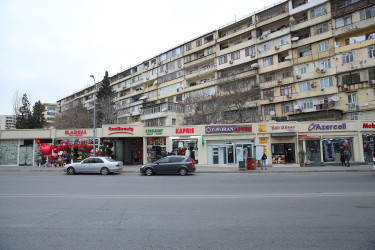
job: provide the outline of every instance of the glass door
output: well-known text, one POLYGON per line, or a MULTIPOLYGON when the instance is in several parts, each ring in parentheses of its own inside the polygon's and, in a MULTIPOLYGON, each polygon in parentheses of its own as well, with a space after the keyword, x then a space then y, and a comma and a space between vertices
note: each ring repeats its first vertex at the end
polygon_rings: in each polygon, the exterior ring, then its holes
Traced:
POLYGON ((234 150, 234 146, 232 145, 228 145, 226 146, 227 150, 227 163, 230 164, 234 164, 235 155, 234 150))

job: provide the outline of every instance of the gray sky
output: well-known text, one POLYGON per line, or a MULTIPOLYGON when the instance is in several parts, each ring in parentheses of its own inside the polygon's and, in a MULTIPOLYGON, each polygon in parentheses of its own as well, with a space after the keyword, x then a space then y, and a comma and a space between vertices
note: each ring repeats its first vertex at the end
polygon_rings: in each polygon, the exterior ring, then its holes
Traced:
POLYGON ((254 1, 244 0, 192 0, 188 1, 156 0, 131 1, 109 0, 0 0, 0 7, 0 98, 0 115, 10 115, 14 113, 12 102, 14 94, 18 91, 21 97, 26 92, 32 105, 39 100, 46 103, 52 103, 93 83, 93 79, 89 77, 92 73, 97 81, 102 81, 106 70, 111 75, 126 69, 169 49, 205 33, 216 29, 244 16, 277 2, 273 0, 254 1))

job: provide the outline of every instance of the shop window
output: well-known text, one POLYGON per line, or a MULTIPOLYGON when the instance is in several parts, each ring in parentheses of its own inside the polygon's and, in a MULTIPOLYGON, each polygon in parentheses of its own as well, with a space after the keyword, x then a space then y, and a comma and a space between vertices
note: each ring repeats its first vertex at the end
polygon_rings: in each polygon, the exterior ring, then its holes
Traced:
POLYGON ((327 138, 322 140, 323 160, 325 162, 340 162, 340 156, 342 151, 347 150, 350 152, 352 162, 354 159, 353 155, 352 142, 352 138, 327 138))

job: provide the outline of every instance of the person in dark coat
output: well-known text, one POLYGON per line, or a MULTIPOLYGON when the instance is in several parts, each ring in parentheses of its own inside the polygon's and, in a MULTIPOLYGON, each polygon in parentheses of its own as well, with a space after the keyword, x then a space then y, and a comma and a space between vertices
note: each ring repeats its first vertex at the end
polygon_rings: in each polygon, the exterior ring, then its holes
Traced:
POLYGON ((340 156, 340 160, 342 165, 342 167, 346 166, 346 161, 344 153, 344 151, 342 151, 340 156))

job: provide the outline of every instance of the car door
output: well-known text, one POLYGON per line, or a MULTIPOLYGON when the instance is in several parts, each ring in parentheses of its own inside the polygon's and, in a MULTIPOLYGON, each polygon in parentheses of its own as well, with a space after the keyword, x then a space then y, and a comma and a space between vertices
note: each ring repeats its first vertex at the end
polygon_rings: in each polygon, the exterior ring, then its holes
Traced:
POLYGON ((91 164, 92 158, 88 158, 84 159, 80 164, 77 164, 76 169, 76 171, 81 173, 85 173, 89 172, 89 165, 91 164))
POLYGON ((181 161, 185 158, 182 157, 171 157, 169 161, 168 166, 167 172, 174 173, 178 172, 179 168, 183 165, 181 161))
POLYGON ((90 172, 93 173, 100 173, 101 168, 104 166, 104 163, 102 159, 98 158, 93 158, 92 163, 90 165, 90 172))
POLYGON ((168 166, 170 158, 169 157, 165 157, 157 161, 157 163, 154 167, 155 172, 158 173, 163 173, 168 172, 168 166))

